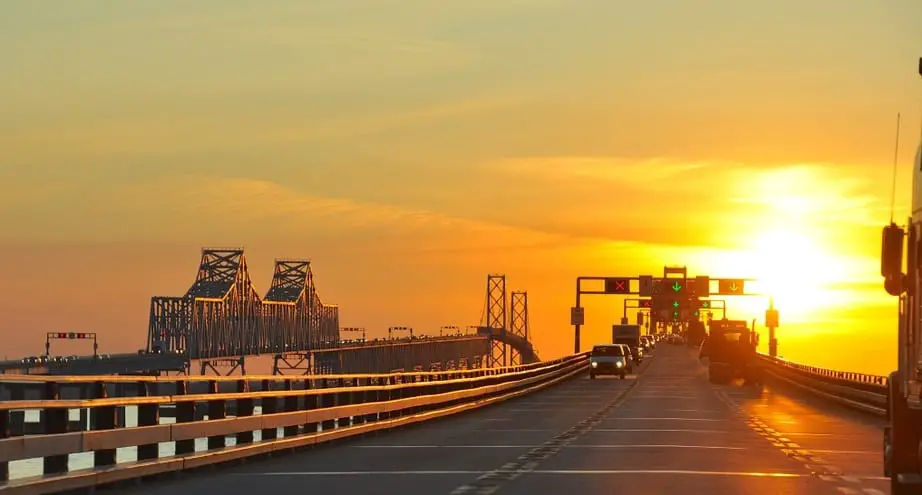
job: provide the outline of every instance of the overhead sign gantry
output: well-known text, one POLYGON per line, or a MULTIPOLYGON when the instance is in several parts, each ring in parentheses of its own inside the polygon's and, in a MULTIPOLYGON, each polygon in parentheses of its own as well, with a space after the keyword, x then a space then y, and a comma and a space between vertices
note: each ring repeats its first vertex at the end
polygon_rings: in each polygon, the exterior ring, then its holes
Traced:
MULTIPOLYGON (((611 277, 595 276, 577 276, 576 285, 575 305, 571 309, 571 323, 574 327, 574 348, 576 353, 580 352, 580 327, 585 324, 585 310, 581 305, 582 295, 637 295, 641 297, 630 299, 638 302, 638 308, 651 311, 647 323, 650 328, 656 328, 657 322, 665 322, 682 323, 701 316, 703 310, 709 313, 714 301, 705 299, 712 295, 739 296, 759 295, 745 292, 746 283, 755 280, 744 278, 713 278, 706 276, 688 277, 687 267, 673 267, 665 266, 662 278, 649 275, 642 275, 635 277, 615 276, 611 277), (594 284, 595 288, 585 287, 594 284)), ((625 302, 625 314, 622 318, 626 319, 627 302, 625 302)), ((725 301, 719 300, 725 303, 719 309, 726 310, 725 301)), ((638 321, 643 321, 641 316, 638 321)))

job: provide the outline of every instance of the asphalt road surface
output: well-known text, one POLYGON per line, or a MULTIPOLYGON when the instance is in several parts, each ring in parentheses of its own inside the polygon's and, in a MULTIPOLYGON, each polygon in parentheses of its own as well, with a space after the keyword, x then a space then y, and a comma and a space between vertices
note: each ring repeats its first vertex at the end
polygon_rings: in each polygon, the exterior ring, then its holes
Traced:
POLYGON ((540 393, 451 418, 264 461, 141 485, 125 493, 152 495, 341 493, 346 494, 561 494, 570 493, 584 495, 621 493, 642 494, 856 494, 877 495, 889 493, 880 470, 880 426, 870 419, 844 413, 767 387, 763 390, 739 384, 720 386, 708 384, 706 372, 691 349, 661 344, 633 377, 588 379, 587 375, 540 393))

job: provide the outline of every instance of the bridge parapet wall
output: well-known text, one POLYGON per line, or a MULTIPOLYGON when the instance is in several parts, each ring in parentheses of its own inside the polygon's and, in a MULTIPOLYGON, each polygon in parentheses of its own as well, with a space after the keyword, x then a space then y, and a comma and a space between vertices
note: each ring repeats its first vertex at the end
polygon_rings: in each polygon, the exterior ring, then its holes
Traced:
POLYGON ((589 368, 587 352, 550 361, 515 366, 434 372, 413 372, 292 377, 268 376, 221 377, 26 376, 1 375, 0 383, 0 494, 51 493, 100 485, 318 444, 328 441, 406 425, 477 408, 540 390, 583 373, 589 368), (42 457, 45 475, 9 481, 8 462, 42 457), (30 410, 41 411, 41 431, 30 435, 16 434, 10 426, 17 422, 14 417, 30 410), (68 455, 93 452, 93 468, 69 471, 68 455), (116 448, 136 447, 137 461, 116 463, 116 448), (74 430, 67 411, 86 411, 87 428, 74 430), (166 442, 175 445, 175 455, 159 457, 159 444, 166 442), (175 417, 175 422, 160 422, 166 416, 175 417), (234 437, 235 445, 227 446, 228 437, 234 437), (135 420, 125 421, 131 411, 135 420), (208 442, 204 449, 196 441, 208 442))

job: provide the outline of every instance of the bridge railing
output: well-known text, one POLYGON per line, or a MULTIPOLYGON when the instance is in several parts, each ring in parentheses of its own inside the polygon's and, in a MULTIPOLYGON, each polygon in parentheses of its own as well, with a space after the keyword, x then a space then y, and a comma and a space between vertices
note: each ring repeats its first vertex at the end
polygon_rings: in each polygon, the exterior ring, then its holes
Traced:
POLYGON ((888 382, 887 377, 882 376, 835 370, 802 364, 779 358, 773 358, 766 355, 760 355, 768 373, 774 377, 828 399, 850 407, 878 415, 886 415, 888 382))
MULTIPOLYGON (((56 356, 37 356, 11 361, 0 361, 0 375, 26 372, 33 373, 43 373, 53 370, 65 372, 69 369, 78 369, 93 364, 102 367, 112 367, 124 362, 130 362, 139 366, 150 363, 153 369, 158 369, 158 362, 161 369, 178 370, 184 369, 182 364, 185 357, 181 352, 169 351, 160 353, 144 351, 135 353, 106 354, 70 357, 56 356)), ((409 337, 362 339, 352 340, 346 339, 321 343, 320 345, 309 349, 293 349, 269 347, 264 349, 264 355, 281 354, 301 354, 313 352, 349 351, 384 346, 396 346, 478 339, 484 338, 470 332, 461 334, 438 336, 421 335, 409 337)))
POLYGON ((510 367, 436 372, 289 377, 271 376, 217 377, 3 376, 0 385, 18 391, 17 396, 0 401, 0 493, 48 493, 117 482, 314 445, 336 439, 402 426, 469 410, 545 388, 587 370, 587 352, 550 361, 510 367), (42 458, 43 474, 9 481, 10 462, 42 458), (14 414, 40 410, 40 431, 30 435, 14 432, 14 414), (87 428, 72 431, 71 410, 86 411, 87 428), (135 448, 136 460, 117 462, 116 449, 135 448), (27 393, 41 393, 40 398, 26 398, 27 393), (161 416, 174 416, 172 422, 161 421, 161 416), (85 398, 68 398, 76 393, 85 398))

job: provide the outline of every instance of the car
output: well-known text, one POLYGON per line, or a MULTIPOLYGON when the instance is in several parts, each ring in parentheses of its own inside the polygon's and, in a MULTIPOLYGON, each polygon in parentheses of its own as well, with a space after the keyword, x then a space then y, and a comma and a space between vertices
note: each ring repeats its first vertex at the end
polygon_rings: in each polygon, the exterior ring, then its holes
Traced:
POLYGON ((640 338, 641 343, 643 346, 645 351, 650 352, 655 346, 655 341, 651 336, 647 335, 642 335, 640 338))
POLYGON ((590 379, 594 379, 600 375, 618 375, 621 379, 625 379, 628 373, 633 373, 633 367, 630 350, 624 344, 600 344, 594 346, 590 355, 590 379))

